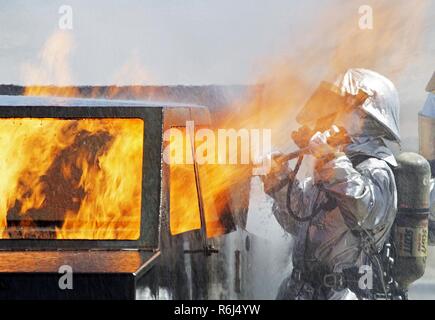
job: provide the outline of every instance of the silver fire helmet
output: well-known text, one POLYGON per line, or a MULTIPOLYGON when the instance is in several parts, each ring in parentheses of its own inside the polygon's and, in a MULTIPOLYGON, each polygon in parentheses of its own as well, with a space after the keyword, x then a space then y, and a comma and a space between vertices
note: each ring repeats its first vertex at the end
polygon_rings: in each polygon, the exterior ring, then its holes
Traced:
POLYGON ((399 113, 400 105, 397 91, 392 82, 383 76, 371 70, 363 69, 349 69, 344 73, 338 76, 334 83, 327 85, 329 83, 322 83, 320 87, 314 93, 297 116, 297 121, 301 124, 305 125, 333 115, 345 110, 349 113, 351 108, 359 108, 368 116, 367 120, 375 120, 378 133, 378 135, 393 141, 400 142, 399 125, 399 113), (343 103, 348 105, 343 107, 343 103), (348 99, 352 97, 356 99, 348 99))

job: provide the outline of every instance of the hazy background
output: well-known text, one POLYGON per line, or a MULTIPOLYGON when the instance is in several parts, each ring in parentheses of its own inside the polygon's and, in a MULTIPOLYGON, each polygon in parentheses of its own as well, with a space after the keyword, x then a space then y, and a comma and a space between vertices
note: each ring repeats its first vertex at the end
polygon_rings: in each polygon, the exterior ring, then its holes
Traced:
MULTIPOLYGON (((160 85, 252 84, 258 82, 260 77, 269 70, 271 63, 285 57, 291 57, 293 66, 312 49, 319 55, 323 50, 327 56, 343 41, 342 26, 337 30, 324 28, 344 19, 349 29, 357 26, 359 17, 358 8, 365 4, 385 4, 386 10, 401 13, 393 15, 394 22, 387 21, 389 16, 374 9, 374 30, 361 32, 374 32, 386 24, 392 30, 407 25, 411 27, 418 26, 411 34, 404 32, 392 36, 390 40, 402 51, 400 73, 397 66, 382 69, 382 64, 377 63, 377 70, 391 77, 398 87, 402 102, 402 131, 406 145, 415 147, 416 138, 415 127, 417 113, 425 99, 424 87, 435 68, 435 0, 414 0, 411 8, 408 1, 398 0, 365 1, 313 0, 299 1, 277 0, 223 0, 217 1, 190 0, 186 1, 162 0, 96 0, 92 1, 78 0, 0 0, 0 84, 37 84, 76 85, 131 84, 160 85), (73 8, 73 30, 63 32, 68 35, 67 52, 53 63, 63 63, 68 75, 63 77, 50 75, 37 78, 28 76, 28 67, 41 66, 41 50, 53 34, 59 31, 59 7, 67 4, 73 8), (411 10, 425 4, 424 14, 413 16, 411 10)), ((314 69, 322 76, 322 66, 320 62, 314 69)), ((386 62, 394 51, 387 51, 383 58, 386 62)))
POLYGON ((72 0, 68 1, 24 0, 12 1, 0 0, 0 83, 22 83, 20 64, 36 60, 38 52, 52 32, 58 28, 58 8, 64 4, 72 6, 74 15, 73 29, 74 47, 71 56, 74 84, 110 84, 115 80, 113 76, 121 65, 132 59, 136 59, 150 77, 142 80, 142 84, 223 84, 252 83, 261 69, 260 60, 279 53, 303 33, 309 33, 309 26, 322 6, 330 5, 331 1, 291 1, 227 0, 215 1, 191 0, 187 1, 129 0, 100 0, 92 1, 72 0))
MULTIPOLYGON (((278 78, 279 85, 266 92, 267 100, 279 106, 272 111, 279 114, 281 98, 283 102, 282 109, 287 108, 285 96, 299 94, 299 100, 308 97, 309 91, 300 90, 314 85, 337 65, 336 56, 355 67, 369 66, 391 78, 397 86, 401 100, 401 131, 404 149, 416 151, 418 146, 417 115, 428 94, 423 90, 435 69, 435 0, 350 0, 310 0, 300 1, 278 0, 188 0, 184 1, 168 0, 92 0, 51 1, 47 0, 0 0, 0 84, 36 85, 41 84, 68 85, 209 85, 256 84, 275 74, 287 73, 278 78), (366 4, 374 4, 374 30, 358 31, 359 7, 366 4), (59 32, 60 5, 70 5, 73 10, 73 30, 59 32), (62 45, 62 49, 50 47, 53 43, 62 45), (351 56, 342 53, 354 51, 351 56)), ((423 280, 418 283, 412 293, 412 297, 428 297, 435 292, 435 252, 431 252, 430 265, 423 280)))

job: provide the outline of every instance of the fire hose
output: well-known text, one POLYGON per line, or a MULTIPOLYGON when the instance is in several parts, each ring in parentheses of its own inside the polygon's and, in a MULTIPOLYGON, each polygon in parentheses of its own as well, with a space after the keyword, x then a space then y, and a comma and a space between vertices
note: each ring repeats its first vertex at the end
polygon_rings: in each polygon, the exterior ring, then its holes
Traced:
MULTIPOLYGON (((329 136, 327 142, 330 146, 335 147, 340 147, 346 145, 350 143, 350 138, 347 133, 345 129, 340 127, 332 126, 333 127, 329 130, 327 132, 329 136)), ((274 159, 278 164, 283 164, 283 163, 294 159, 299 158, 311 153, 311 148, 307 146, 295 151, 290 153, 285 154, 274 159)))

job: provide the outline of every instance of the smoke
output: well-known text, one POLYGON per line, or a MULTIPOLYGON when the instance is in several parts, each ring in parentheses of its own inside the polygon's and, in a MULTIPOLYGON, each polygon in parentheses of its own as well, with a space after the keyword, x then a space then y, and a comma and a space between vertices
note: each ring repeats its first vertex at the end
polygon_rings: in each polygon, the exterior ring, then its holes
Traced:
MULTIPOLYGON (((252 91, 249 99, 243 103, 232 106, 231 110, 220 126, 256 128, 271 128, 274 148, 284 152, 295 147, 290 138, 291 130, 299 127, 294 118, 298 111, 321 80, 330 80, 337 74, 349 68, 365 68, 374 70, 396 81, 414 60, 423 40, 422 31, 427 21, 426 12, 428 1, 423 0, 414 2, 404 1, 368 1, 367 5, 373 10, 373 29, 360 29, 359 4, 353 1, 340 1, 338 5, 322 12, 318 20, 312 24, 308 33, 300 29, 300 37, 305 38, 302 45, 295 48, 290 46, 288 50, 275 57, 270 57, 261 62, 266 70, 257 80, 258 85, 252 91)), ((260 206, 251 200, 248 224, 254 234, 264 234, 259 230, 252 230, 252 226, 272 228, 276 224, 268 206, 260 206)), ((253 254, 255 261, 270 261, 270 256, 283 257, 291 245, 280 237, 273 237, 265 248, 260 248, 253 254)), ((284 261, 274 264, 275 268, 282 269, 275 274, 287 273, 288 266, 284 261)), ((250 199, 262 199, 264 195, 254 188, 250 199)), ((254 276, 251 280, 259 289, 264 285, 254 276)), ((279 277, 271 277, 271 282, 276 283, 279 277)), ((265 293, 258 290, 260 296, 265 293)), ((271 294, 268 298, 275 297, 271 294)))
MULTIPOLYGON (((291 37, 285 32, 281 38, 282 46, 278 53, 272 54, 270 50, 258 61, 255 72, 262 72, 247 82, 257 84, 250 92, 246 100, 230 105, 216 125, 220 127, 239 128, 271 128, 274 147, 284 152, 294 147, 290 139, 290 132, 298 126, 295 119, 297 112, 321 80, 330 78, 348 68, 355 67, 372 69, 388 77, 395 82, 399 81, 409 66, 415 63, 423 42, 424 28, 431 21, 427 14, 430 2, 426 0, 407 1, 403 0, 364 1, 364 5, 370 7, 373 15, 373 28, 361 28, 360 1, 332 1, 330 6, 321 5, 313 7, 321 10, 312 21, 297 26, 291 37)), ((23 67, 23 78, 27 85, 49 84, 66 85, 74 82, 70 60, 74 45, 74 40, 71 35, 55 33, 46 43, 39 54, 37 62, 32 64, 26 63, 23 67)), ((150 75, 133 54, 132 62, 121 64, 119 73, 113 74, 113 84, 118 85, 151 79, 150 75)), ((254 260, 270 262, 269 256, 279 257, 288 252, 273 238, 273 245, 268 245, 266 249, 256 251, 254 260)), ((264 211, 271 210, 269 205, 259 208, 251 207, 250 210, 264 211)), ((269 219, 267 223, 275 223, 270 213, 264 216, 269 219)), ((428 70, 428 79, 434 70, 428 70)), ((261 288, 262 282, 258 281, 256 286, 261 288)), ((238 51, 238 47, 232 47, 233 51, 238 51)), ((254 193, 251 198, 259 197, 254 193)))
POLYGON ((330 80, 337 74, 349 68, 366 68, 379 72, 394 81, 398 80, 407 67, 414 61, 423 41, 423 30, 429 18, 427 11, 430 1, 420 0, 411 2, 400 0, 386 0, 384 1, 367 1, 364 8, 370 8, 369 12, 361 11, 361 3, 354 1, 340 1, 319 13, 317 20, 311 22, 308 30, 302 28, 297 30, 299 34, 297 40, 289 44, 287 49, 275 56, 265 58, 260 62, 265 71, 254 81, 258 84, 251 92, 250 99, 232 107, 226 118, 220 124, 221 126, 240 127, 272 128, 274 147, 287 149, 293 146, 289 138, 291 128, 296 128, 295 117, 297 112, 311 94, 321 80, 330 80), (368 13, 373 24, 367 26, 363 24, 368 13))
POLYGON ((21 65, 22 72, 22 77, 26 86, 37 85, 54 85, 58 86, 73 85, 73 79, 70 64, 70 57, 73 52, 74 46, 74 41, 72 33, 61 31, 56 31, 48 38, 39 52, 36 63, 26 62, 21 65))
MULTIPOLYGON (((373 15, 373 29, 365 29, 361 30, 360 26, 362 17, 358 17, 358 23, 352 23, 347 18, 337 22, 337 44, 333 51, 330 63, 332 71, 339 72, 351 66, 372 69, 384 74, 394 81, 406 67, 421 47, 423 36, 423 29, 427 17, 426 15, 429 4, 428 0, 406 1, 370 1, 366 2, 373 15)), ((355 6, 346 1, 345 9, 356 14, 355 6)))
MULTIPOLYGON (((59 96, 74 97, 81 96, 79 89, 73 86, 75 82, 71 59, 74 53, 75 45, 75 40, 72 32, 59 30, 52 33, 42 46, 35 62, 24 62, 21 66, 21 76, 26 87, 24 95, 35 96, 59 96)), ((139 55, 136 51, 132 51, 129 58, 120 65, 111 76, 111 82, 115 85, 121 84, 131 86, 131 96, 139 96, 140 90, 136 85, 142 85, 150 79, 149 73, 145 69, 139 55)), ((111 86, 106 94, 109 99, 117 96, 121 90, 118 86, 111 86)), ((101 94, 99 88, 95 87, 91 94, 92 97, 97 97, 101 94)))

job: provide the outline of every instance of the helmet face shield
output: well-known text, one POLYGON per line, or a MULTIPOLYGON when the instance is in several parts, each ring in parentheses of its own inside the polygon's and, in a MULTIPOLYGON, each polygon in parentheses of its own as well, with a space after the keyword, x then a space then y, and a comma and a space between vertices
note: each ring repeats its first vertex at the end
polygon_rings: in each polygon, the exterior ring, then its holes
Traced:
MULTIPOLYGON (((319 131, 328 129, 335 122, 337 118, 343 118, 343 114, 348 113, 352 113, 358 109, 363 111, 362 119, 372 122, 360 126, 363 130, 362 134, 374 136, 383 137, 389 140, 400 142, 399 127, 399 100, 397 92, 391 81, 377 73, 366 69, 349 69, 345 73, 340 75, 333 84, 326 82, 322 82, 304 106, 296 118, 299 124, 308 126, 319 131)), ((348 125, 353 126, 350 122, 348 125)))
POLYGON ((311 127, 317 131, 324 131, 329 129, 336 121, 336 119, 344 114, 351 112, 367 98, 367 96, 364 92, 360 92, 355 96, 347 94, 341 94, 340 88, 331 83, 326 82, 322 82, 309 99, 297 116, 297 120, 299 124, 311 127))
POLYGON ((341 96, 338 88, 332 84, 327 82, 322 82, 311 96, 297 116, 296 119, 299 124, 319 129, 323 127, 329 128, 328 123, 332 125, 336 115, 346 109, 346 101, 345 97, 341 96))

